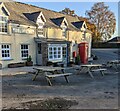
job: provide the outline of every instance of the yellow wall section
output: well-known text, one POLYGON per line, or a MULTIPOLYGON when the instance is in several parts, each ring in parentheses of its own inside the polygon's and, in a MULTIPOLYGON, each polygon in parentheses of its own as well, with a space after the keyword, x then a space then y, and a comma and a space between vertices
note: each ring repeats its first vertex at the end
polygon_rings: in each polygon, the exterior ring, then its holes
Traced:
POLYGON ((1 34, 0 37, 0 48, 2 44, 10 44, 11 52, 11 60, 2 60, 1 53, 0 56, 0 64, 1 62, 3 67, 8 67, 6 66, 10 63, 18 62, 22 62, 26 60, 22 60, 21 55, 21 44, 28 44, 29 48, 29 55, 31 55, 33 60, 34 64, 36 64, 36 44, 34 40, 35 34, 34 35, 26 34, 19 34, 14 33, 10 34, 1 34))

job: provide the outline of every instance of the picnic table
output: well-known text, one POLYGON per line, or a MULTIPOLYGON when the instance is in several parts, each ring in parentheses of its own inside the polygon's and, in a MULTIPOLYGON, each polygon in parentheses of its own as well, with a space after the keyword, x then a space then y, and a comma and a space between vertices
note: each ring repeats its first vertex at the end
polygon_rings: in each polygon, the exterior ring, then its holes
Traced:
POLYGON ((81 66, 81 70, 83 70, 83 68, 86 68, 87 73, 92 77, 90 78, 94 78, 93 74, 91 73, 99 71, 102 75, 103 77, 104 75, 104 71, 108 69, 102 68, 102 64, 82 64, 84 65, 79 65, 81 66))
POLYGON ((120 64, 120 60, 112 60, 107 62, 107 66, 112 67, 116 70, 119 70, 116 68, 118 68, 120 64))
POLYGON ((71 75, 73 73, 66 73, 63 71, 67 68, 61 67, 57 67, 47 66, 44 66, 40 67, 32 68, 36 70, 36 71, 35 75, 32 80, 34 81, 38 75, 39 74, 45 76, 45 77, 48 82, 50 86, 52 86, 51 79, 52 78, 59 77, 63 77, 61 76, 65 77, 66 82, 68 83, 69 82, 67 76, 71 75), (60 71, 62 73, 57 73, 60 71))

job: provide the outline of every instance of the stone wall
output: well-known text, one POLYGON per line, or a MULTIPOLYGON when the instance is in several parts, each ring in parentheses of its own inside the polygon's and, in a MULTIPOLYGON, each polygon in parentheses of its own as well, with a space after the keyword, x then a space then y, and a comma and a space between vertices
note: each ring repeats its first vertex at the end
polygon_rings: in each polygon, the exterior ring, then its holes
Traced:
POLYGON ((41 43, 42 56, 42 65, 46 65, 46 64, 48 60, 48 44, 46 43, 41 43))

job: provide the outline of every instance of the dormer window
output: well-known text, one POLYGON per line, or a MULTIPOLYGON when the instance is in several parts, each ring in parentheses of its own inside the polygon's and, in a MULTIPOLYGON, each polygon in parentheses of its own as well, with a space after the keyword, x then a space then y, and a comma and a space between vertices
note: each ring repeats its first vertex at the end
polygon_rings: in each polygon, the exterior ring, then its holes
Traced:
POLYGON ((43 28, 46 21, 42 13, 43 12, 41 12, 37 19, 37 22, 36 20, 38 27, 38 36, 40 37, 44 37, 44 32, 43 28))
POLYGON ((65 18, 64 19, 61 25, 62 31, 62 36, 65 37, 66 37, 67 26, 67 22, 65 18))
POLYGON ((66 29, 68 28, 64 27, 62 29, 62 36, 65 37, 66 37, 66 29))
POLYGON ((7 23, 8 19, 8 17, 0 15, 0 33, 7 33, 8 31, 7 23))
POLYGON ((86 29, 86 25, 84 23, 83 27, 86 29))

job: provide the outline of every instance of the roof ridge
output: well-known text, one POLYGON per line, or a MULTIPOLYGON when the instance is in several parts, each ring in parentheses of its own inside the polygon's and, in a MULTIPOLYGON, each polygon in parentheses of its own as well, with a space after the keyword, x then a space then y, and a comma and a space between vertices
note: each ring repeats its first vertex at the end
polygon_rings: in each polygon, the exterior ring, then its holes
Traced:
POLYGON ((60 12, 59 12, 49 9, 37 6, 34 5, 21 2, 16 1, 14 2, 18 3, 31 6, 34 7, 39 8, 50 11, 57 13, 58 13, 64 16, 64 17, 67 16, 73 17, 74 18, 79 16, 73 16, 68 14, 64 14, 60 12))

